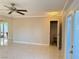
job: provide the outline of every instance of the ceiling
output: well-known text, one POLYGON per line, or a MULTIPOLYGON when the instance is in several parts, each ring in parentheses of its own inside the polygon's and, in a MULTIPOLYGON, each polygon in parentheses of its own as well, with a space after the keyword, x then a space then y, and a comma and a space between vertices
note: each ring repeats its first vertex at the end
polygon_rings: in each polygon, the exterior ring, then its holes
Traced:
POLYGON ((8 9, 3 6, 5 5, 10 5, 10 3, 15 3, 17 8, 27 9, 28 11, 25 16, 46 16, 47 14, 45 13, 55 11, 61 11, 63 8, 66 0, 0 0, 0 15, 10 16, 15 17, 20 17, 18 16, 22 17, 20 16, 25 17, 16 13, 15 12, 10 15, 8 15, 9 10, 6 10, 8 9))

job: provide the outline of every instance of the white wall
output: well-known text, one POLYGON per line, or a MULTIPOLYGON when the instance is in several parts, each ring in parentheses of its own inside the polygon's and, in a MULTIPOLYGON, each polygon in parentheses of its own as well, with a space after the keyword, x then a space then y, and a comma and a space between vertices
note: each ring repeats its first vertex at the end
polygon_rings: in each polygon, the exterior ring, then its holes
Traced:
MULTIPOLYGON (((49 45, 50 41, 50 21, 56 20, 56 18, 54 18, 50 19, 52 20, 48 19, 48 17, 33 17, 19 18, 14 18, 2 17, 4 21, 4 22, 8 22, 9 26, 9 35, 8 40, 9 38, 9 43, 15 42, 18 43, 24 43, 28 44, 26 43, 32 44, 45 45, 49 45)), ((58 18, 57 20, 59 20, 58 18)))
POLYGON ((50 24, 48 18, 44 17, 36 17, 32 18, 17 18, 13 20, 13 40, 14 42, 25 43, 32 43, 30 44, 34 43, 33 44, 39 43, 37 44, 47 44, 48 45, 50 40, 48 39, 50 39, 49 36, 50 32, 49 34, 50 29, 49 31, 50 27, 50 24))

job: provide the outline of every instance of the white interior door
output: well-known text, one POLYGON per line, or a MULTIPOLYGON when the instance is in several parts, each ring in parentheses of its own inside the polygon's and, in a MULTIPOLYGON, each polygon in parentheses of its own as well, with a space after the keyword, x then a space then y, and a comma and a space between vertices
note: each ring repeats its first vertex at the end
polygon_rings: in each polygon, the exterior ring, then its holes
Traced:
POLYGON ((76 11, 74 17, 74 42, 73 47, 74 45, 73 50, 73 59, 79 59, 79 11, 76 11))

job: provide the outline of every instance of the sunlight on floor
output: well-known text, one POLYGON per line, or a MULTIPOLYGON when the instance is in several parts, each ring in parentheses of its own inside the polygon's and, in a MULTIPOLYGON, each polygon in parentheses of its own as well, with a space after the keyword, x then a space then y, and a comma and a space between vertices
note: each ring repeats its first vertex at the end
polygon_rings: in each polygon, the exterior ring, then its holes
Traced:
POLYGON ((0 38, 0 46, 6 45, 4 46, 8 45, 8 39, 6 38, 0 38))

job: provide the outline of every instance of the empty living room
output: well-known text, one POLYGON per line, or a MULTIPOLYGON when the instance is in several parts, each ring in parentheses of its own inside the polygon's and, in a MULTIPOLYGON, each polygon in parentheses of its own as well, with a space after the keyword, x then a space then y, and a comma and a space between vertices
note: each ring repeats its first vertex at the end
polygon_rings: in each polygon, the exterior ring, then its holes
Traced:
POLYGON ((79 42, 78 38, 79 38, 79 6, 79 0, 0 0, 0 59, 79 59, 79 47, 78 49, 79 42))

